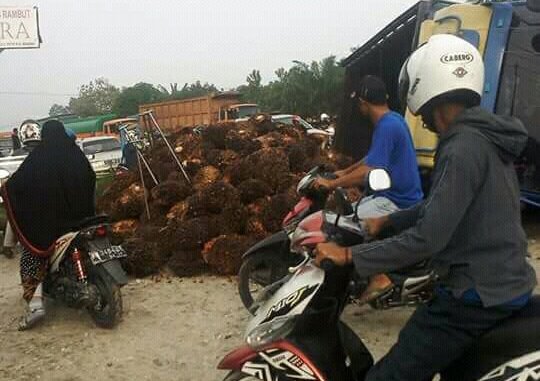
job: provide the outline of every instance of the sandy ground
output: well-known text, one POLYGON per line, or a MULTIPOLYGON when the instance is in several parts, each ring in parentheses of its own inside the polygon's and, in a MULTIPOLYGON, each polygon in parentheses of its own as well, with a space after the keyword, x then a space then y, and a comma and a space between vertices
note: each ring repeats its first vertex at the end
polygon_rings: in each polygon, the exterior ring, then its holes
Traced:
MULTIPOLYGON (((18 261, 0 256, 0 380, 45 380, 50 381, 123 380, 135 381, 140 380, 222 380, 226 372, 216 370, 216 365, 225 353, 242 343, 242 336, 248 317, 239 300, 236 290, 236 279, 211 276, 184 279, 161 277, 134 279, 123 290, 125 305, 125 318, 115 330, 97 329, 87 314, 52 303, 48 303, 48 315, 44 324, 29 332, 17 332, 16 321, 23 310, 18 275, 18 261)), ((380 357, 394 342, 401 327, 412 311, 406 308, 387 311, 375 311, 366 307, 350 306, 345 310, 345 319, 364 340, 376 357, 380 357)), ((526 223, 533 263, 540 275, 540 216, 530 216, 526 223)))

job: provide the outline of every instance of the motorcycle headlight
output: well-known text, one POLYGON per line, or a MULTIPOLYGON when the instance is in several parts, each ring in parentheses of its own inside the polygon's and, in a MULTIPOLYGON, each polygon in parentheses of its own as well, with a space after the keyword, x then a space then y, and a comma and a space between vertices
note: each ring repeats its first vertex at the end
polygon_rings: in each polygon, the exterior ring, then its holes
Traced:
POLYGON ((250 332, 247 334, 246 339, 247 344, 252 348, 256 350, 268 344, 283 338, 289 334, 293 329, 295 325, 296 319, 293 317, 282 316, 284 317, 275 317, 272 321, 264 323, 256 327, 250 332))

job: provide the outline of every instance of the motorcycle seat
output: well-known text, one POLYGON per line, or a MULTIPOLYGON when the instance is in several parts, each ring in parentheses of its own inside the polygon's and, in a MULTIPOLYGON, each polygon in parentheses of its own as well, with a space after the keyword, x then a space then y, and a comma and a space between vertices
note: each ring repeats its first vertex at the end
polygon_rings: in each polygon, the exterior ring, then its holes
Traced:
POLYGON ((105 224, 109 222, 109 217, 108 215, 100 214, 102 215, 90 216, 92 217, 87 217, 81 220, 74 225, 73 228, 77 230, 81 230, 85 228, 97 225, 105 224))
MULTIPOLYGON (((492 369, 497 366, 505 363, 510 359, 538 350, 540 341, 540 331, 538 327, 540 324, 540 295, 534 295, 527 305, 513 316, 482 336, 461 358, 454 363, 448 371, 448 376, 443 378, 445 380, 463 380, 462 372, 467 369, 471 369, 478 368, 477 364, 481 364, 485 369, 492 369)), ((473 376, 482 377, 482 371, 473 376)))

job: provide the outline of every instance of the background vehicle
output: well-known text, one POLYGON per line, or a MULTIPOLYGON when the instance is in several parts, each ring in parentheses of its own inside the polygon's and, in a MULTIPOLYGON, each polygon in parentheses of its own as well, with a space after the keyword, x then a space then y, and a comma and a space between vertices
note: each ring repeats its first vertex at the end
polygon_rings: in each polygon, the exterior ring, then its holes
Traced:
MULTIPOLYGON (((238 119, 244 120, 257 113, 257 105, 253 104, 242 104, 240 101, 240 93, 230 91, 201 97, 139 105, 139 114, 152 110, 155 118, 159 125, 165 130, 172 130, 187 127, 215 124, 221 122, 234 121, 238 119)), ((148 122, 143 119, 143 124, 148 122)))
MULTIPOLYGON (((317 243, 331 240, 336 222, 318 213, 301 222, 296 229, 292 238, 292 246, 304 256, 304 260, 291 271, 292 275, 283 282, 271 297, 262 304, 248 323, 245 337, 247 345, 234 350, 224 357, 217 368, 232 371, 226 376, 225 381, 274 380, 319 380, 362 381, 373 364, 373 358, 361 340, 340 318, 351 294, 363 289, 368 282, 356 277, 352 266, 336 267, 329 259, 323 260, 319 269, 312 262, 313 250, 317 243)), ((519 313, 483 336, 462 356, 441 373, 441 381, 495 381, 528 380, 537 374, 540 361, 540 351, 538 345, 540 334, 534 327, 540 323, 540 299, 538 295, 519 313)), ((356 238, 364 236, 355 234, 356 238)))
POLYGON ((118 135, 118 131, 111 130, 109 122, 115 122, 116 114, 109 114, 85 117, 81 117, 71 114, 61 115, 39 119, 37 121, 42 125, 47 121, 53 119, 58 119, 63 123, 65 127, 70 129, 76 134, 78 138, 84 138, 103 135, 118 135))
POLYGON ((363 157, 368 150, 371 139, 370 123, 361 116, 349 97, 361 77, 368 74, 378 75, 386 82, 389 93, 389 104, 391 108, 405 115, 412 134, 425 187, 429 188, 429 179, 437 142, 436 135, 423 128, 421 120, 404 111, 405 105, 399 105, 398 80, 400 69, 411 52, 433 34, 448 33, 456 34, 475 45, 483 55, 486 68, 484 92, 482 107, 501 115, 512 115, 522 120, 529 132, 530 137, 528 146, 516 167, 520 178, 523 202, 540 207, 540 111, 536 95, 540 86, 540 76, 537 71, 540 66, 540 13, 535 13, 532 0, 527 7, 526 1, 483 1, 465 4, 457 1, 435 1, 420 1, 406 11, 343 61, 346 70, 344 104, 341 120, 336 137, 336 149, 358 158, 363 157))
POLYGON ((77 141, 77 142, 81 149, 88 158, 96 174, 114 171, 121 161, 122 157, 120 142, 117 138, 109 136, 101 136, 99 137, 85 138, 77 141))
POLYGON ((332 127, 325 129, 318 128, 314 127, 309 123, 297 115, 285 114, 280 114, 276 115, 271 115, 272 122, 279 123, 296 126, 302 128, 306 134, 310 135, 319 136, 324 139, 323 148, 330 148, 333 144, 335 132, 334 128, 332 127))

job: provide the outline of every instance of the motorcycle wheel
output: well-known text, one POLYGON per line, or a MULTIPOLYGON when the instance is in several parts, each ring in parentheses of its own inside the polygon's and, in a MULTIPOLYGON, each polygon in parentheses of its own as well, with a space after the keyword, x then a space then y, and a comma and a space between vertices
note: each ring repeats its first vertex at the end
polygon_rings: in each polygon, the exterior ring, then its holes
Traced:
POLYGON ((239 371, 234 371, 230 373, 229 373, 225 379, 222 381, 254 381, 259 380, 259 379, 241 372, 239 371))
POLYGON ((282 254, 276 254, 275 252, 261 251, 250 255, 242 264, 239 273, 239 279, 238 288, 241 300, 243 304, 250 313, 254 313, 250 309, 264 287, 268 286, 289 274, 288 268, 293 264, 286 260, 282 254))
POLYGON ((87 310, 98 327, 111 329, 116 326, 122 318, 123 308, 122 298, 120 288, 113 280, 108 273, 101 268, 94 268, 92 272, 89 275, 89 281, 95 285, 98 288, 100 300, 96 306, 90 307, 87 310))

